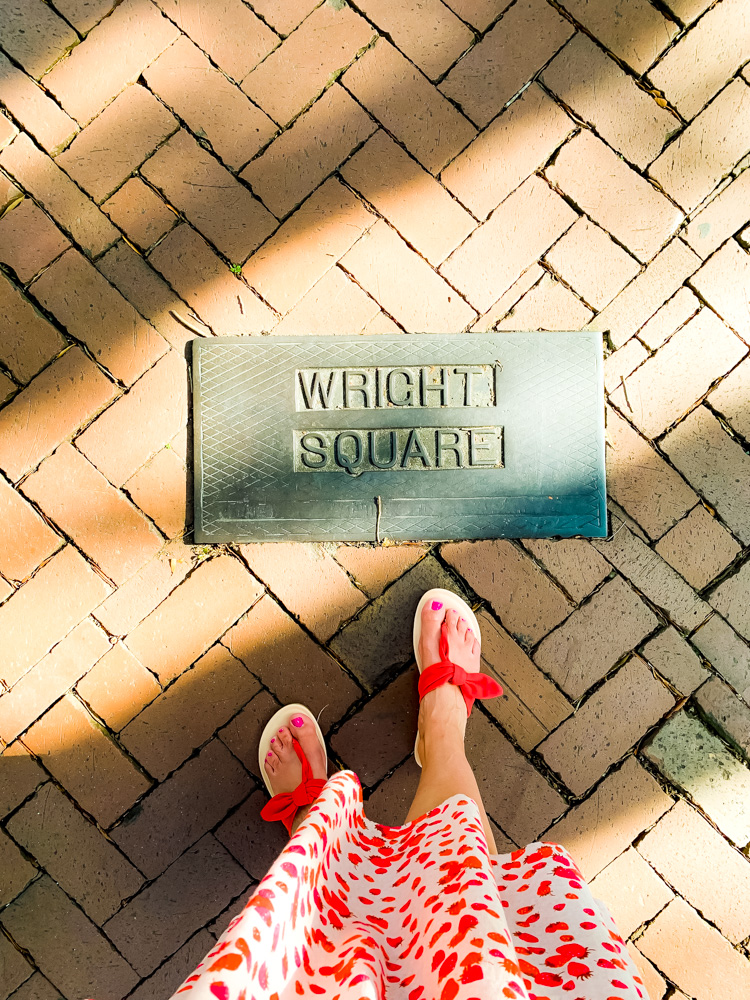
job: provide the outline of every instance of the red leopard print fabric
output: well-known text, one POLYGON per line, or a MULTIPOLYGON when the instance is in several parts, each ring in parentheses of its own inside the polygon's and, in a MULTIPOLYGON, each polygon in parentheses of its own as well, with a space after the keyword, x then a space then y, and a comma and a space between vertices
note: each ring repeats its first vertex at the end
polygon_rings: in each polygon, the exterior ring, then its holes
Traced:
POLYGON ((174 996, 173 1000, 286 1000, 321 997, 331 1000, 586 1000, 646 1000, 646 992, 610 917, 602 912, 568 853, 559 845, 536 843, 507 855, 489 856, 477 805, 465 796, 455 795, 419 819, 400 827, 381 826, 365 819, 360 784, 354 772, 342 771, 330 778, 309 813, 241 913, 233 919, 223 936, 174 996))

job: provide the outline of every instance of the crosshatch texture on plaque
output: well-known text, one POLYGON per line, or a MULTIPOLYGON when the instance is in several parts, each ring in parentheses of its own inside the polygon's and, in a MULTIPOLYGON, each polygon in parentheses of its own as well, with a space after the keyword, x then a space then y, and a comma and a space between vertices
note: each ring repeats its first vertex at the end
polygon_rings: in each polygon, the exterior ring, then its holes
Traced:
POLYGON ((587 333, 417 334, 396 336, 215 338, 193 342, 196 541, 435 539, 496 537, 605 536, 606 523, 601 335, 587 333), (313 474, 302 460, 302 439, 309 434, 307 460, 323 463, 328 474, 313 474), (371 462, 370 439, 374 430, 377 447, 371 462))

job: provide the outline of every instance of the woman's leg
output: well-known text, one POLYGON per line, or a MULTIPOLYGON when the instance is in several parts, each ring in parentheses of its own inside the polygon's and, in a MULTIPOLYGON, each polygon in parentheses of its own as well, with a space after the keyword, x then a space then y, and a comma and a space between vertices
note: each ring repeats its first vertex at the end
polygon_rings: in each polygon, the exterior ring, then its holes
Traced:
MULTIPOLYGON (((459 688, 452 684, 445 684, 426 695, 420 705, 418 725, 420 737, 420 755, 423 765, 420 782, 406 820, 408 822, 426 813, 453 795, 462 794, 474 800, 479 807, 490 854, 498 852, 472 768, 465 756, 464 739, 467 719, 465 703, 459 688)), ((428 604, 423 608, 420 647, 421 662, 426 666, 440 661, 439 644, 442 623, 445 619, 450 660, 469 671, 479 670, 480 647, 468 627, 468 623, 454 611, 428 604)))

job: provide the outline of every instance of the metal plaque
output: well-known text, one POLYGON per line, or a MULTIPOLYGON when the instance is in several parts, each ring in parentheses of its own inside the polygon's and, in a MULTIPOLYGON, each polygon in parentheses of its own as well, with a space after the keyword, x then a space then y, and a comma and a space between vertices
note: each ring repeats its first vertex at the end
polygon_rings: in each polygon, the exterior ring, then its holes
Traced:
POLYGON ((604 409, 601 334, 590 332, 383 335, 379 336, 208 338, 193 341, 193 402, 195 441, 195 541, 200 542, 291 540, 379 541, 568 536, 604 537, 607 533, 604 461, 604 409))

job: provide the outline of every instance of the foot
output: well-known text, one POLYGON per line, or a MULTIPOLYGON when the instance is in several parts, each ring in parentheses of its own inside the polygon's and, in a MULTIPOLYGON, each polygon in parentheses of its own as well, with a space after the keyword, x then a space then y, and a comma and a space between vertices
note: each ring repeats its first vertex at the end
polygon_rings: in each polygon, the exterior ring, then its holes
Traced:
MULTIPOLYGON (((271 741, 271 748, 267 754, 264 766, 273 794, 293 792, 302 780, 302 765, 293 747, 292 738, 296 738, 310 765, 314 778, 326 780, 327 776, 327 757, 319 742, 314 722, 306 715, 301 713, 291 718, 289 727, 281 727, 271 741)), ((293 832, 307 813, 309 807, 304 807, 298 811, 293 824, 293 832)))
MULTIPOLYGON (((421 633, 419 647, 420 658, 424 668, 440 661, 439 646, 443 621, 449 649, 448 658, 468 672, 477 672, 480 668, 480 644, 472 632, 467 621, 454 610, 445 610, 439 602, 428 602, 422 608, 421 633)), ((465 702, 458 686, 451 684, 445 684, 426 695, 420 704, 418 724, 419 734, 418 749, 423 764, 433 748, 445 750, 446 740, 449 744, 458 740, 462 748, 467 718, 465 702)))

